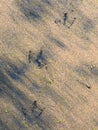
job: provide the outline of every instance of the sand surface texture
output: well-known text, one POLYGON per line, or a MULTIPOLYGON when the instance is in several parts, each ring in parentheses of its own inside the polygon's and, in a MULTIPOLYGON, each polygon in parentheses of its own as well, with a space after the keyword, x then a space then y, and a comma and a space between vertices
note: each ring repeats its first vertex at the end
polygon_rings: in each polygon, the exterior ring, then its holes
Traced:
POLYGON ((98 130, 98 0, 0 0, 0 130, 98 130), (32 103, 36 100, 39 107, 43 110, 42 114, 38 117, 40 110, 41 109, 37 108, 32 113, 32 103), (67 12, 68 14, 68 18, 65 25, 63 25, 63 15, 67 12), (28 54, 30 49, 31 51, 30 58, 31 62, 28 61, 28 54))

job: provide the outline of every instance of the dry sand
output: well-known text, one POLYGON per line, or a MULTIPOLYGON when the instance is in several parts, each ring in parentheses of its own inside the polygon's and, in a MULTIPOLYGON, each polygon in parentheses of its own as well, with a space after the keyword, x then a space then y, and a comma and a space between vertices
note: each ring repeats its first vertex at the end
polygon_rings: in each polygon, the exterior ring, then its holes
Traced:
POLYGON ((98 130, 98 0, 0 0, 0 130, 98 130), (38 104, 42 109, 45 108, 41 116, 38 118, 35 117, 38 112, 31 113, 33 100, 37 100, 38 104), (36 59, 41 49, 43 52, 43 56, 46 61, 46 65, 41 68, 37 64, 36 59), (63 16, 64 12, 68 12, 68 18, 67 22, 65 26, 63 24, 63 16), (32 61, 30 64, 28 61, 28 53, 30 49, 32 52, 32 61), (26 118, 21 108, 26 108, 26 118), (75 17, 76 19, 73 25, 69 28, 68 28, 72 22, 75 17), (56 24, 54 20, 60 20, 60 23, 56 24))

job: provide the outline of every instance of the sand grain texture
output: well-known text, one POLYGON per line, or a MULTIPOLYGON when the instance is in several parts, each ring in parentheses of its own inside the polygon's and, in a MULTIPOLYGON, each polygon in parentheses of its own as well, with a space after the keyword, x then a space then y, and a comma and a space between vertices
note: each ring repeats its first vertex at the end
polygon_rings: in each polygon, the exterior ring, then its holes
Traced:
POLYGON ((98 60, 97 62, 98 56, 98 1, 96 0, 30 0, 1 0, 0 3, 0 130, 98 130, 98 60), (40 107, 45 108, 40 118, 36 118, 35 115, 38 113, 32 113, 32 101, 37 100, 40 107), (68 18, 67 22, 65 26, 63 24, 63 12, 68 12, 68 18), (38 58, 41 58, 46 65, 40 68, 38 62, 38 58), (30 49, 32 52, 32 60, 30 64, 28 61, 28 53, 30 49), (22 109, 22 108, 26 108, 26 119, 22 109), (74 17, 76 19, 72 26, 68 28, 73 21, 74 17), (42 56, 39 56, 41 50, 43 50, 42 56), (59 21, 58 25, 55 22, 55 20, 59 21))

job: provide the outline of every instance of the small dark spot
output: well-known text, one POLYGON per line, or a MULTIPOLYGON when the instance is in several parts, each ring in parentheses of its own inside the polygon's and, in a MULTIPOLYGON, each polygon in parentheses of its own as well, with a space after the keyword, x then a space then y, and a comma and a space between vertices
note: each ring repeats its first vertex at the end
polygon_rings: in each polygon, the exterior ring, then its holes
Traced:
POLYGON ((45 55, 43 51, 44 50, 40 50, 40 51, 37 56, 36 60, 35 60, 38 66, 38 67, 42 67, 47 64, 46 56, 45 55))
POLYGON ((51 42, 55 43, 57 46, 63 49, 67 48, 67 47, 63 42, 58 40, 54 38, 50 38, 51 42))
POLYGON ((61 20, 57 19, 53 22, 55 22, 57 24, 61 23, 61 20))

